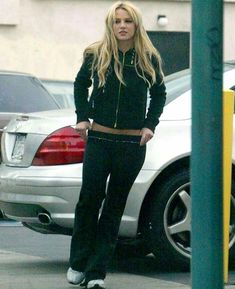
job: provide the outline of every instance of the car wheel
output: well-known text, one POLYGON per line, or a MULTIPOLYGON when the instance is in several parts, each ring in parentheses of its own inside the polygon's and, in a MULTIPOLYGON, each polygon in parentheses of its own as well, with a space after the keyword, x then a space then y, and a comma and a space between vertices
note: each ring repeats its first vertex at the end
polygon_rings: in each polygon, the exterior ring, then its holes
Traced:
MULTIPOLYGON (((189 169, 183 169, 176 172, 159 187, 153 188, 157 191, 153 196, 149 217, 149 236, 152 252, 156 257, 162 266, 170 267, 174 267, 174 269, 185 270, 189 270, 191 251, 190 242, 191 220, 191 203, 189 173, 189 169)), ((235 252, 235 246, 233 246, 235 241, 235 231, 234 227, 235 221, 235 199, 233 193, 231 200, 231 210, 230 233, 230 259, 234 258, 235 252)), ((235 188, 235 182, 233 179, 233 188, 235 188)))

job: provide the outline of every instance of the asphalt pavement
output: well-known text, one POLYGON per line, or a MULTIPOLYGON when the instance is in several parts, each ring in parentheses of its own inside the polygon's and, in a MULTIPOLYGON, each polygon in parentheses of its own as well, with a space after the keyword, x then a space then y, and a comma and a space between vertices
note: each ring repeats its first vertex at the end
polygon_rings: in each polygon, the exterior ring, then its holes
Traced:
MULTIPOLYGON (((62 260, 56 261, 50 260, 40 257, 27 255, 8 251, 0 250, 0 288, 3 289, 43 289, 60 289, 79 288, 79 286, 74 286, 67 283, 65 273, 68 265, 66 261, 62 260)), ((183 284, 145 276, 121 272, 114 272, 112 273, 108 273, 106 280, 106 287, 109 289, 120 289, 124 288, 129 289, 135 288, 136 289, 142 289, 146 288, 151 289, 162 289, 171 288, 178 289, 189 288, 189 286, 183 284)))
MULTIPOLYGON (((68 267, 68 256, 70 241, 70 237, 66 236, 48 235, 43 235, 29 230, 16 223, 0 223, 0 289, 62 289, 82 288, 67 283, 66 278, 66 271, 68 267)), ((114 259, 109 269, 106 280, 106 289, 190 289, 190 272, 168 272, 162 271, 156 265, 156 260, 150 255, 144 258, 120 259, 114 259)), ((230 284, 225 286, 226 289, 235 289, 235 285, 230 284)), ((230 280, 233 284, 235 275, 233 271, 230 280)))

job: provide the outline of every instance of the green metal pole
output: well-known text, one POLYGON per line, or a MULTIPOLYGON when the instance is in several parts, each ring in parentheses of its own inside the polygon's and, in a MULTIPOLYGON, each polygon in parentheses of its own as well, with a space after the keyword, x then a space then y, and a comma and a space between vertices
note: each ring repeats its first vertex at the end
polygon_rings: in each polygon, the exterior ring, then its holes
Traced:
POLYGON ((191 270, 192 274, 192 289, 224 289, 223 276, 223 177, 222 154, 222 87, 223 35, 222 31, 223 23, 223 0, 192 0, 192 146, 191 169, 192 221, 192 234, 191 238, 192 254, 191 270))

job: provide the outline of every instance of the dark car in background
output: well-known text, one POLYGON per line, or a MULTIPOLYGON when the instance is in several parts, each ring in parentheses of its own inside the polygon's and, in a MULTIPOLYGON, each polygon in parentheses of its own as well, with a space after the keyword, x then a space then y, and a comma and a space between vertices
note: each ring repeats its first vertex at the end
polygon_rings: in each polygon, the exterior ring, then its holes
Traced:
MULTIPOLYGON (((40 112, 38 111, 53 110, 63 108, 55 99, 55 97, 51 95, 38 78, 30 74, 15 72, 0 71, 0 141, 3 129, 7 125, 11 118, 17 114, 21 113, 40 112)), ((1 149, 0 151, 0 163, 1 161, 1 149)))

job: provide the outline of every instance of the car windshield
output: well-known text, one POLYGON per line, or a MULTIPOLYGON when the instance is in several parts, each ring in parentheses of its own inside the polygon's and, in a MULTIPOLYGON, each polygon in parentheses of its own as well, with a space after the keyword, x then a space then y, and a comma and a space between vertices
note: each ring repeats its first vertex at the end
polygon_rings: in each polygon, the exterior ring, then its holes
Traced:
POLYGON ((27 113, 39 111, 58 109, 60 108, 56 102, 43 86, 40 81, 36 78, 31 76, 21 75, 10 75, 0 75, 0 112, 8 112, 12 113, 19 112, 23 112, 27 113))
MULTIPOLYGON (((191 71, 192 70, 188 69, 186 70, 180 71, 165 77, 165 81, 166 89, 167 94, 166 105, 187 91, 191 89, 191 71)), ((229 62, 224 64, 224 72, 234 69, 235 65, 233 62, 229 62)), ((234 90, 235 86, 231 87, 229 88, 234 90)))
POLYGON ((167 93, 166 105, 181 95, 185 92, 189 90, 191 86, 191 74, 189 68, 188 70, 184 70, 170 75, 165 78, 166 91, 167 93))

